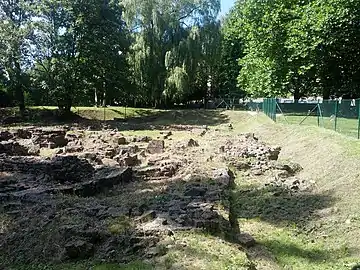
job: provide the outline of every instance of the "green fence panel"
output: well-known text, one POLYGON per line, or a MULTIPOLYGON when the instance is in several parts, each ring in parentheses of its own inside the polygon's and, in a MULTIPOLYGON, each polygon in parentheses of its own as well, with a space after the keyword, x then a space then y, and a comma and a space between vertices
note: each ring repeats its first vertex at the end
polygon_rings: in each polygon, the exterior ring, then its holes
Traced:
POLYGON ((276 115, 277 107, 277 103, 275 98, 268 98, 264 99, 262 108, 265 115, 266 115, 271 119, 274 121, 276 121, 276 115))
POLYGON ((276 119, 276 109, 274 114, 272 99, 266 99, 266 106, 264 106, 264 113, 273 119, 275 117, 276 121, 284 123, 293 124, 310 125, 322 127, 328 129, 334 130, 342 134, 360 139, 360 100, 351 99, 327 100, 320 101, 317 103, 277 103, 278 110, 281 114, 276 119))
POLYGON ((359 103, 354 100, 343 100, 345 99, 338 101, 338 110, 336 120, 336 131, 345 135, 357 138, 358 136, 358 116, 359 110, 358 105, 359 103))

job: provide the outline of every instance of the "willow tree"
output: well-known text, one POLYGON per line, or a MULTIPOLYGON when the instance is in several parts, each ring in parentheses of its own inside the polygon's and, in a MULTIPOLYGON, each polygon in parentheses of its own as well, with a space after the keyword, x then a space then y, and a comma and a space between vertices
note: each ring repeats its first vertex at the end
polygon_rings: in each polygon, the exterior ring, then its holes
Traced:
MULTIPOLYGON (((211 52, 208 48, 210 43, 201 32, 209 26, 214 24, 221 5, 218 0, 181 0, 177 1, 163 0, 124 0, 125 14, 128 27, 132 30, 133 36, 132 52, 129 56, 129 61, 133 74, 133 82, 139 91, 137 95, 142 97, 141 102, 157 106, 166 101, 180 101, 192 94, 196 87, 191 87, 196 81, 196 76, 199 72, 204 70, 200 63, 205 60, 206 64, 211 66, 210 59, 203 56, 211 52)), ((211 75, 211 70, 206 67, 207 76, 211 75)))

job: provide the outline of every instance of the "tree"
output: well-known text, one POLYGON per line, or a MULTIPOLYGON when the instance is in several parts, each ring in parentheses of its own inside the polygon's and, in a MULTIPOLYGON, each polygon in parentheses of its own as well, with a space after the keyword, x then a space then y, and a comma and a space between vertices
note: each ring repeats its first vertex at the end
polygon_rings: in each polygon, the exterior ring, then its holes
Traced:
POLYGON ((217 0, 208 1, 202 0, 183 0, 175 2, 168 0, 159 0, 131 1, 124 1, 125 12, 127 24, 133 31, 133 42, 129 59, 133 76, 132 82, 138 87, 138 94, 143 102, 158 106, 165 102, 182 101, 191 95, 191 89, 201 89, 204 82, 199 79, 200 73, 205 71, 208 81, 210 74, 210 55, 208 34, 204 34, 209 26, 215 23, 220 4, 217 0), (196 88, 192 87, 196 81, 196 88), (202 66, 205 62, 206 68, 202 66))
POLYGON ((245 94, 243 90, 238 85, 237 78, 239 75, 241 68, 239 64, 239 60, 244 56, 244 46, 241 34, 239 32, 238 18, 239 14, 238 15, 237 9, 233 8, 227 15, 222 23, 222 27, 221 32, 222 36, 221 49, 220 58, 221 56, 220 68, 219 72, 220 72, 219 92, 218 94, 222 96, 244 96, 245 94))
POLYGON ((278 0, 272 1, 268 0, 264 1, 248 0, 238 2, 235 9, 237 14, 236 20, 237 30, 236 34, 241 37, 244 43, 245 54, 240 61, 241 70, 238 79, 239 84, 251 95, 264 97, 271 96, 285 96, 292 94, 297 101, 301 96, 323 94, 326 99, 332 94, 354 96, 359 93, 359 67, 356 63, 360 53, 359 49, 356 45, 359 41, 359 30, 358 26, 360 19, 359 8, 360 3, 356 1, 334 0, 329 1, 323 0, 300 1, 296 0, 282 1, 278 0))
POLYGON ((74 1, 62 0, 53 0, 51 1, 44 1, 38 9, 38 23, 36 57, 36 63, 33 75, 34 83, 48 95, 43 95, 54 99, 61 110, 69 112, 73 104, 94 105, 113 103, 114 99, 123 96, 128 82, 126 56, 128 45, 125 25, 122 19, 122 8, 119 1, 90 1, 78 0, 74 1))
POLYGON ((14 97, 21 112, 23 115, 25 109, 24 96, 24 92, 27 87, 27 81, 28 82, 26 73, 30 65, 29 58, 31 48, 33 32, 31 20, 33 0, 17 0, 15 1, 0 1, 0 68, 6 75, 7 80, 6 85, 8 92, 14 97))

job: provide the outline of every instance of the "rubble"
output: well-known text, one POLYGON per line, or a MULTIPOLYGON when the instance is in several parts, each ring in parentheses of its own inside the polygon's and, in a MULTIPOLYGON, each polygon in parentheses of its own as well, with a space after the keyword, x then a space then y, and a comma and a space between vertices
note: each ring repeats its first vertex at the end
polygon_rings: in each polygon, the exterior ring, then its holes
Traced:
POLYGON ((151 141, 150 141, 148 146, 147 149, 148 153, 153 154, 159 154, 163 153, 165 148, 165 144, 163 140, 153 140, 151 141))
MULTIPOLYGON (((199 229, 218 234, 228 232, 232 227, 229 221, 219 214, 219 207, 229 199, 228 190, 234 187, 235 174, 242 173, 262 179, 267 187, 274 188, 275 195, 279 186, 286 186, 291 193, 310 187, 306 181, 296 178, 302 167, 294 163, 280 163, 278 159, 281 151, 281 147, 271 147, 261 142, 251 133, 230 137, 218 144, 207 144, 201 141, 201 150, 197 140, 193 139, 176 141, 174 133, 166 131, 161 133, 163 140, 154 140, 147 136, 131 138, 127 137, 115 130, 94 131, 90 130, 70 130, 66 128, 56 128, 42 129, 32 127, 15 131, 0 131, 0 200, 3 205, 4 214, 11 216, 15 225, 11 229, 11 233, 0 235, 0 241, 6 244, 0 246, 0 251, 17 260, 17 251, 29 257, 36 256, 42 259, 57 258, 76 260, 88 259, 109 260, 117 262, 163 255, 164 250, 158 250, 156 244, 165 236, 173 235, 176 230, 199 229), (209 161, 218 164, 214 167, 201 166, 204 161, 204 154, 211 154, 209 161), (40 149, 45 150, 51 149, 49 157, 40 156, 40 149), (53 244, 46 246, 37 240, 46 238, 53 244), (51 230, 50 236, 44 234, 51 230)), ((235 242, 245 247, 252 247, 257 242, 249 235, 244 233, 237 235, 235 242)), ((193 136, 211 136, 211 130, 203 126, 201 133, 193 136)), ((190 131, 191 126, 181 130, 190 131)))

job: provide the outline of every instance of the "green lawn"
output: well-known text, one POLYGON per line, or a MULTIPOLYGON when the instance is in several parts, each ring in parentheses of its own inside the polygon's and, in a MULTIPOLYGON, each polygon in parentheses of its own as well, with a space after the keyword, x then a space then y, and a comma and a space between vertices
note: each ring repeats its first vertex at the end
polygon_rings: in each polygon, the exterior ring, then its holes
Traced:
MULTIPOLYGON (((74 113, 85 119, 91 120, 108 121, 119 119, 125 119, 141 117, 147 117, 155 114, 161 112, 160 110, 150 109, 135 108, 123 107, 72 107, 71 110, 74 113)), ((34 123, 37 121, 41 122, 45 113, 47 112, 52 113, 59 108, 55 106, 33 106, 31 107, 27 107, 28 114, 34 123)), ((0 117, 14 116, 19 115, 19 108, 5 108, 0 110, 0 117)))
MULTIPOLYGON (((257 264, 257 269, 285 269, 300 270, 304 269, 325 270, 349 270, 355 265, 360 263, 360 250, 358 245, 360 236, 360 198, 359 177, 360 165, 358 161, 360 157, 360 145, 357 139, 343 136, 333 131, 317 127, 317 117, 311 117, 305 121, 303 125, 299 125, 303 117, 296 116, 287 119, 294 124, 284 124, 284 122, 272 123, 271 120, 259 117, 256 124, 252 124, 251 129, 262 140, 274 145, 280 145, 283 149, 279 160, 298 162, 304 169, 297 177, 314 183, 314 188, 311 192, 307 192, 297 195, 274 197, 271 192, 254 181, 240 177, 236 179, 237 187, 235 192, 236 208, 241 229, 252 234, 261 245, 256 249, 250 252, 257 264), (257 188, 252 192, 243 192, 250 188, 257 188)), ((356 121, 347 119, 337 119, 340 130, 345 130, 345 134, 355 133, 356 121)))
MULTIPOLYGON (((299 124, 306 126, 317 126, 331 130, 335 130, 335 119, 330 117, 322 117, 312 116, 300 115, 302 116, 296 115, 286 115, 279 114, 277 117, 277 123, 300 125, 299 124)), ((358 133, 359 119, 351 119, 338 117, 336 121, 336 131, 347 136, 355 137, 358 138, 358 133)))

